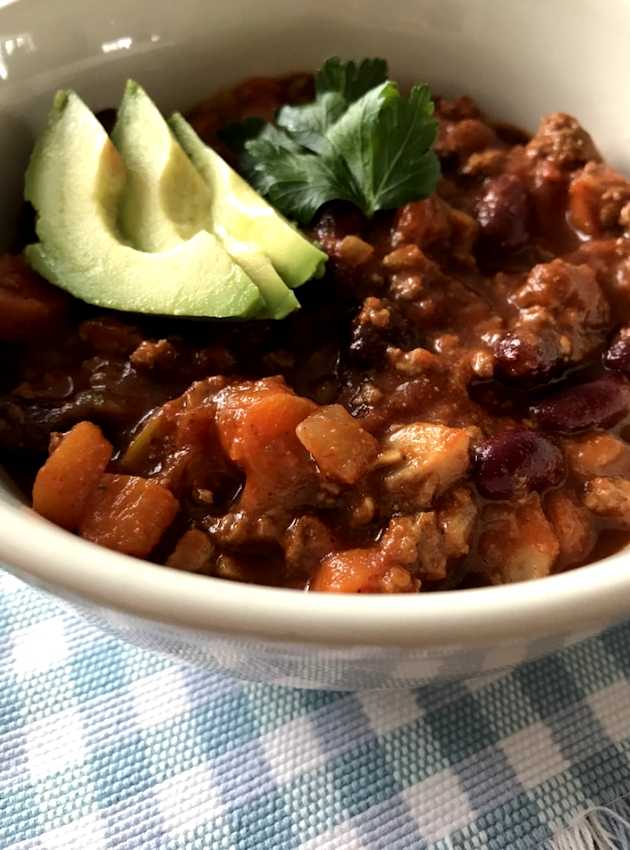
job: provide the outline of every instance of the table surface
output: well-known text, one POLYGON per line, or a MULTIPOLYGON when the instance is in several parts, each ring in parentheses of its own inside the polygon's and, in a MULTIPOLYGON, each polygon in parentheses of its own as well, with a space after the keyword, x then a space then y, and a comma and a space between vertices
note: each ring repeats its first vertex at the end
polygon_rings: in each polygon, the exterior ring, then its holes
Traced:
POLYGON ((416 690, 356 694, 294 690, 234 680, 185 666, 126 644, 93 628, 55 601, 0 572, 0 848, 9 850, 229 850, 393 850, 490 848, 500 850, 578 847, 560 830, 591 806, 608 804, 623 814, 622 796, 630 790, 630 625, 623 625, 517 670, 472 681, 416 690))

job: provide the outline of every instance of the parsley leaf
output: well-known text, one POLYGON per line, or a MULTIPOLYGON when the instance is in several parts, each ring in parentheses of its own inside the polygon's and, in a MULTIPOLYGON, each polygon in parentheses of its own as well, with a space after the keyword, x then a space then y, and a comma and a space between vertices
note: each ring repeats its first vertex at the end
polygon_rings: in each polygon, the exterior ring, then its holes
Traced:
POLYGON ((315 78, 316 100, 311 104, 280 109, 275 125, 267 124, 257 132, 253 124, 234 135, 245 149, 241 157, 241 168, 253 186, 284 214, 302 224, 308 223, 324 203, 335 200, 350 201, 370 217, 378 210, 395 208, 406 202, 425 197, 434 191, 439 175, 439 162, 432 148, 437 130, 430 93, 426 86, 415 86, 407 96, 401 94, 396 84, 387 80, 387 65, 382 59, 367 59, 357 63, 332 58, 326 62, 315 78))
POLYGON ((394 83, 387 82, 369 92, 351 106, 330 130, 327 137, 337 157, 344 159, 361 193, 361 202, 356 204, 369 216, 380 209, 394 208, 428 194, 434 190, 440 171, 437 157, 431 148, 436 136, 437 124, 432 117, 433 107, 428 87, 415 85, 408 97, 402 97, 394 83))
POLYGON ((352 61, 344 62, 336 56, 327 60, 315 76, 316 99, 313 103, 299 106, 286 106, 280 109, 276 118, 277 125, 283 128, 297 141, 305 147, 317 153, 323 152, 322 136, 341 116, 349 105, 364 95, 376 86, 387 80, 387 62, 382 59, 364 59, 359 64, 352 61))
POLYGON ((352 61, 344 62, 338 57, 330 57, 315 76, 315 88, 317 96, 321 95, 327 92, 336 92, 342 95, 347 102, 351 103, 388 79, 388 71, 387 62, 381 58, 365 59, 358 63, 352 61))

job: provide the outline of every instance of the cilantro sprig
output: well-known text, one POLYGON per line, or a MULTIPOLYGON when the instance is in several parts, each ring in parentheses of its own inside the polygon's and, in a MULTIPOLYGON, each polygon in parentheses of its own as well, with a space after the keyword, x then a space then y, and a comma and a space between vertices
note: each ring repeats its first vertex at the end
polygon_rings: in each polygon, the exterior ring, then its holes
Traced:
POLYGON ((241 167, 249 182, 284 214, 302 224, 307 224, 322 205, 328 201, 341 200, 352 202, 369 217, 378 210, 395 208, 407 202, 426 197, 434 191, 439 175, 439 162, 432 148, 437 131, 430 91, 426 85, 414 86, 408 95, 403 95, 395 82, 388 80, 387 63, 381 59, 366 59, 358 63, 345 62, 335 57, 326 61, 315 77, 315 101, 304 105, 282 107, 273 125, 249 118, 249 123, 228 127, 223 139, 241 149, 241 167))

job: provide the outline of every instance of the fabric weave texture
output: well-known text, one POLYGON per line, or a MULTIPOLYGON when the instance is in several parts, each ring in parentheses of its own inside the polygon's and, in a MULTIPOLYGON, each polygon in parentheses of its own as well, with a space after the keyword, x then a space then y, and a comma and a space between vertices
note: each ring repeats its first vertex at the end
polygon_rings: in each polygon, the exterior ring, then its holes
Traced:
POLYGON ((593 805, 612 805, 630 789, 630 625, 621 625, 539 661, 529 662, 509 673, 411 691, 350 693, 295 690, 238 681, 177 663, 129 645, 94 628, 50 598, 7 575, 0 575, 0 849, 5 850, 336 850, 532 850, 549 845, 574 816, 593 805))

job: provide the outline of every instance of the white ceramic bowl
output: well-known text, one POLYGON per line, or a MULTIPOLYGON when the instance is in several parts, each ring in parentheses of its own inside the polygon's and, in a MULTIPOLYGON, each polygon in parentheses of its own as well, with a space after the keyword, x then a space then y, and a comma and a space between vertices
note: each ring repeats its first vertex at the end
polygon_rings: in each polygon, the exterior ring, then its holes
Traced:
MULTIPOLYGON (((558 109, 574 113, 585 123, 612 164, 630 171, 630 3, 619 0, 554 0, 553 4, 523 0, 405 0, 387 4, 379 0, 228 0, 144 0, 97 3, 84 0, 0 0, 0 166, 3 184, 0 213, 8 237, 17 206, 23 171, 33 135, 45 117, 53 91, 60 86, 75 86, 94 109, 116 104, 128 75, 142 81, 165 110, 188 108, 213 90, 252 74, 270 74, 313 67, 328 55, 388 57, 394 75, 402 80, 427 80, 439 93, 471 93, 494 116, 532 128, 542 113, 558 109)), ((62 597, 105 625, 149 647, 244 676, 295 685, 349 689, 406 686, 488 672, 549 651, 630 615, 630 554, 622 553, 585 568, 541 581, 494 588, 400 597, 318 595, 239 584, 182 573, 145 563, 90 545, 36 517, 13 493, 8 482, 0 488, 0 558, 18 576, 62 597)))

